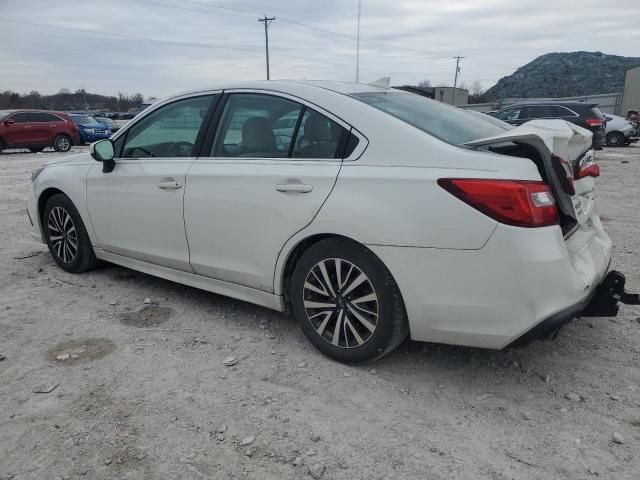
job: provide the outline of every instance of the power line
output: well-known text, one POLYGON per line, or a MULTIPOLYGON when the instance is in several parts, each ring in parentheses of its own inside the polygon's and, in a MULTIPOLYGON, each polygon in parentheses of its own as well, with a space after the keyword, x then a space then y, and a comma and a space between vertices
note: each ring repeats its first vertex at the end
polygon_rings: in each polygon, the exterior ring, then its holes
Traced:
POLYGON ((268 30, 269 24, 277 18, 273 17, 267 17, 265 14, 262 19, 258 19, 258 21, 264 24, 265 40, 265 45, 266 67, 266 80, 270 80, 269 56, 268 30))

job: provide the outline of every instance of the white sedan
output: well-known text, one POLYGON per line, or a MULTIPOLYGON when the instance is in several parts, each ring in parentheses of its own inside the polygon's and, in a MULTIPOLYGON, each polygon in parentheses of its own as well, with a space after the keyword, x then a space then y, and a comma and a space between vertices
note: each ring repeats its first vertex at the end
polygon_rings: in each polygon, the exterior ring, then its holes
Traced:
POLYGON ((594 184, 599 172, 590 148, 591 132, 559 120, 533 121, 515 129, 410 93, 366 85, 334 82, 267 81, 222 86, 171 97, 148 108, 109 139, 92 144, 90 152, 57 159, 34 171, 28 209, 34 237, 47 244, 54 259, 66 272, 85 272, 102 260, 281 311, 291 311, 310 341, 326 355, 348 363, 375 359, 395 349, 408 335, 415 340, 500 349, 550 334, 578 314, 616 315, 618 297, 607 296, 599 286, 603 281, 621 295, 619 274, 607 276, 612 246, 594 208, 594 184))

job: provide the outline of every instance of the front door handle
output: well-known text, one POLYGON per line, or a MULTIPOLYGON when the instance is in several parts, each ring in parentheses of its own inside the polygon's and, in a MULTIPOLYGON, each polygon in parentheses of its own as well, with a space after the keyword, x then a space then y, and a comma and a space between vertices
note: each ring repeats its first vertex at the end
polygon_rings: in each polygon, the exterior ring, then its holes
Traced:
POLYGON ((158 183, 158 187, 161 189, 166 190, 174 190, 182 188, 183 185, 182 182, 176 181, 166 181, 158 183))
POLYGON ((293 184, 279 184, 275 187, 277 191, 282 192, 287 192, 308 193, 313 190, 313 186, 308 184, 295 183, 293 184))

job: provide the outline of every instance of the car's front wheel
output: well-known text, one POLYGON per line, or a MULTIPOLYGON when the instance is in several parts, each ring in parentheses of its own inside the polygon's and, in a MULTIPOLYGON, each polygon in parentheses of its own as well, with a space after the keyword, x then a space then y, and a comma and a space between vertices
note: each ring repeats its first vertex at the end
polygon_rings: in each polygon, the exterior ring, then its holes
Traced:
POLYGON ((48 199, 43 212, 42 223, 44 235, 50 252, 57 264, 66 271, 72 273, 80 273, 90 270, 98 264, 88 235, 79 213, 69 198, 63 194, 57 194, 48 199))
POLYGON ((620 132, 610 132, 606 137, 606 142, 607 146, 617 147, 622 146, 624 146, 625 142, 625 138, 623 134, 620 132))
POLYGON ((328 356, 343 362, 361 362, 376 359, 392 351, 405 339, 409 331, 403 301, 397 285, 390 273, 377 256, 365 247, 345 239, 333 238, 314 243, 299 259, 293 271, 289 292, 292 310, 303 331, 313 345, 328 356))
POLYGON ((70 150, 72 145, 71 139, 67 136, 63 134, 59 134, 54 138, 53 145, 54 150, 58 152, 66 152, 70 150))

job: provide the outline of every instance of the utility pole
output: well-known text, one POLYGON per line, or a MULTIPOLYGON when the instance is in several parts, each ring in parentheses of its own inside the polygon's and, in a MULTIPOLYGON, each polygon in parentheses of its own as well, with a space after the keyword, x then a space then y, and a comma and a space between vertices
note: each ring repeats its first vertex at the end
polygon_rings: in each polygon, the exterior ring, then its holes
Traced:
POLYGON ((266 77, 268 81, 270 79, 269 58, 268 30, 269 24, 276 18, 274 17, 267 17, 266 15, 261 19, 257 19, 264 24, 265 38, 265 43, 266 65, 266 77))
POLYGON ((466 58, 463 56, 455 56, 454 59, 456 59, 456 68, 454 80, 453 91, 452 101, 452 105, 455 105, 455 99, 457 83, 458 73, 459 75, 460 69, 459 64, 460 60, 466 58))
POLYGON ((360 82, 359 81, 359 62, 360 40, 360 30, 361 8, 361 0, 358 0, 358 4, 357 25, 357 41, 356 64, 356 83, 360 82))

